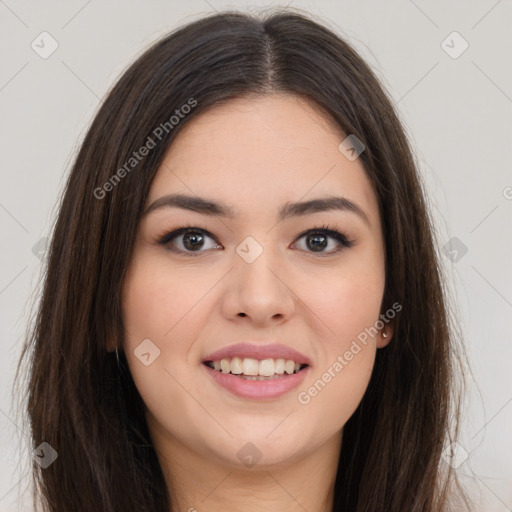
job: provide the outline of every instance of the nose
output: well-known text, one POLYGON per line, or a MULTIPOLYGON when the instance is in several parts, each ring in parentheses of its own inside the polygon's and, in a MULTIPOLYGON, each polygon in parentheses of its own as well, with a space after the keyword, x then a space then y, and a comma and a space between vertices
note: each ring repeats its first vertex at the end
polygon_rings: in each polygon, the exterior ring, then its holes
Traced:
POLYGON ((283 266, 271 251, 266 249, 262 252, 258 258, 250 263, 236 255, 234 265, 226 282, 227 293, 224 298, 223 310, 226 317, 232 320, 236 318, 248 318, 244 321, 251 321, 260 326, 264 325, 271 321, 285 322, 291 318, 295 312, 297 296, 293 290, 293 284, 291 277, 285 271, 283 266))

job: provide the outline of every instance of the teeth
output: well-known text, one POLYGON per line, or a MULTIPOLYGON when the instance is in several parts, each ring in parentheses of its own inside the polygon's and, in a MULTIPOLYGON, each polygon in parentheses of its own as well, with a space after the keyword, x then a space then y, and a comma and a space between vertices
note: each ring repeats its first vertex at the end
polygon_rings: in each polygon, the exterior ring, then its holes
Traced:
POLYGON ((285 364, 285 371, 286 373, 290 374, 294 373, 295 368, 295 364, 294 361, 290 360, 287 360, 285 364))
POLYGON ((230 373, 230 361, 227 359, 223 359, 220 361, 221 369, 222 373, 230 373))
POLYGON ((243 364, 242 359, 236 357, 231 360, 230 369, 231 369, 231 373, 238 375, 243 373, 243 364))
POLYGON ((270 359, 259 360, 251 358, 243 358, 235 357, 231 359, 225 358, 219 361, 208 362, 208 365, 216 370, 225 374, 230 373, 244 377, 244 379, 246 375, 249 380, 264 380, 264 378, 282 375, 286 372, 286 374, 292 374, 298 372, 303 365, 292 360, 278 359, 270 359))
POLYGON ((283 374, 285 371, 285 360, 283 359, 277 359, 275 362, 275 373, 278 374, 283 374))
POLYGON ((259 362, 259 369, 258 374, 262 376, 273 376, 275 373, 275 364, 273 359, 266 359, 259 362))
POLYGON ((281 378, 277 375, 274 375, 270 377, 260 376, 249 376, 241 375, 240 377, 244 379, 245 380, 259 380, 257 381, 270 380, 278 379, 281 378))
POLYGON ((246 375, 250 375, 254 376, 258 375, 259 367, 258 361, 256 359, 244 358, 242 363, 243 369, 243 374, 246 375))

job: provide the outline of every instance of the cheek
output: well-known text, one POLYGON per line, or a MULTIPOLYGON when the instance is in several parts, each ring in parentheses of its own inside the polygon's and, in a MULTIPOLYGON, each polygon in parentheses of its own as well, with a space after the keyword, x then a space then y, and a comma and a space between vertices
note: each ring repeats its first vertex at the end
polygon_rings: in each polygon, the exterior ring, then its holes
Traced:
POLYGON ((188 267, 169 264, 161 254, 155 255, 153 251, 140 248, 132 262, 124 285, 122 303, 122 312, 125 332, 124 349, 136 383, 140 375, 142 389, 149 390, 152 383, 158 391, 163 382, 157 379, 172 380, 165 370, 182 379, 188 378, 186 364, 197 365, 199 358, 198 347, 195 341, 201 337, 201 333, 211 316, 211 311, 215 304, 215 295, 209 292, 220 278, 216 275, 209 273, 193 262, 188 267), (148 348, 150 353, 149 360, 153 359, 153 353, 158 354, 149 366, 151 372, 146 371, 137 356, 141 351, 144 342, 148 348))
POLYGON ((333 283, 322 291, 318 293, 315 299, 315 311, 330 329, 338 348, 342 348, 347 341, 355 337, 361 332, 370 327, 378 320, 383 293, 383 286, 380 280, 372 278, 366 279, 354 274, 336 283, 333 283))
POLYGON ((361 401, 369 383, 375 360, 377 332, 376 324, 379 319, 380 310, 384 289, 384 270, 380 260, 373 261, 373 267, 368 265, 368 261, 364 260, 346 266, 338 272, 335 279, 325 279, 318 274, 314 280, 309 280, 309 287, 304 286, 304 302, 311 305, 314 313, 311 328, 321 341, 317 354, 320 361, 308 382, 299 392, 298 400, 306 409, 311 417, 317 418, 322 426, 332 431, 343 426, 353 413, 361 401))
POLYGON ((123 291, 123 314, 127 345, 132 348, 146 338, 152 339, 159 345, 167 344, 166 340, 176 338, 175 333, 184 323, 189 327, 193 327, 187 319, 189 314, 200 298, 201 290, 186 280, 183 273, 178 271, 174 268, 169 268, 153 258, 144 255, 133 263, 123 291))
POLYGON ((141 254, 132 264, 123 289, 123 315, 125 331, 124 349, 132 378, 148 410, 161 416, 160 420, 165 424, 168 420, 168 404, 172 403, 175 410, 180 410, 184 418, 189 416, 189 411, 193 405, 181 386, 189 381, 189 369, 185 366, 194 341, 200 333, 201 323, 196 316, 200 310, 197 306, 205 290, 199 286, 189 286, 190 282, 184 273, 167 267, 147 254, 141 254))
POLYGON ((321 368, 317 368, 306 386, 299 390, 297 399, 303 409, 305 418, 310 418, 306 421, 312 422, 311 429, 311 435, 315 432, 327 432, 332 434, 340 430, 351 417, 359 405, 365 393, 369 383, 374 364, 376 349, 374 344, 349 344, 345 348, 328 356, 328 363, 321 368))
POLYGON ((380 293, 371 295, 362 292, 360 287, 355 284, 324 295, 318 305, 321 310, 317 315, 325 321, 316 323, 318 333, 321 329, 324 334, 321 344, 321 349, 317 351, 319 363, 314 367, 310 379, 302 386, 297 395, 298 402, 303 406, 308 418, 315 418, 315 428, 333 432, 339 430, 350 418, 363 398, 372 374, 377 349, 374 326, 378 319, 380 302, 380 293), (323 325, 328 323, 328 329, 323 325))
POLYGON ((384 290, 385 278, 383 262, 378 252, 363 251, 359 253, 354 253, 334 271, 326 272, 322 270, 309 275, 307 280, 303 280, 299 292, 305 302, 314 311, 317 324, 315 333, 320 325, 322 336, 326 343, 325 348, 327 352, 344 351, 349 347, 352 340, 367 329, 375 325, 379 317, 384 290))
POLYGON ((183 285, 175 271, 165 270, 149 257, 140 257, 133 261, 124 287, 122 304, 125 335, 123 348, 135 383, 144 399, 151 400, 151 396, 166 386, 171 377, 166 373, 166 369, 172 369, 172 361, 183 361, 189 349, 188 345, 194 338, 194 324, 189 321, 188 313, 193 309, 193 301, 197 302, 197 298, 191 289, 183 285))

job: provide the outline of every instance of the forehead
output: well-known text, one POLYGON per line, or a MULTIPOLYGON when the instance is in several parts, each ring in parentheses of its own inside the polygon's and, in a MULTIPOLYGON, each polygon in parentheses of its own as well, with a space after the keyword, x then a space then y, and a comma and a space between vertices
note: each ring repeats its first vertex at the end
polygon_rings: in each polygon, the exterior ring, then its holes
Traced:
POLYGON ((268 211, 274 204, 276 211, 285 202, 311 199, 328 195, 341 195, 358 203, 372 218, 378 213, 375 193, 360 160, 349 161, 338 148, 346 135, 337 124, 314 103, 294 95, 285 94, 236 99, 209 109, 199 115, 183 128, 171 145, 153 182, 148 199, 148 204, 165 194, 179 192, 218 200, 230 205, 242 216, 246 212, 261 211, 263 206, 268 211))

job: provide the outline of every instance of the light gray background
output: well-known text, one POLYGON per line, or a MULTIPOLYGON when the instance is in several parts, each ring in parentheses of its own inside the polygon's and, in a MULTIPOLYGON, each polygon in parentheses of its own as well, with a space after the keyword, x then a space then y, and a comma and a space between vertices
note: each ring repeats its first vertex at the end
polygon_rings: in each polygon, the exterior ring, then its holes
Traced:
MULTIPOLYGON (((491 512, 512 511, 512 381, 511 370, 512 248, 510 226, 512 209, 511 140, 512 80, 511 59, 512 38, 510 1, 449 2, 405 1, 386 2, 362 1, 293 1, 292 5, 318 15, 351 41, 376 71, 398 106, 418 159, 438 226, 440 249, 455 235, 469 250, 456 264, 445 255, 442 259, 450 278, 447 284, 455 300, 475 379, 470 379, 459 457, 469 454, 458 469, 476 504, 475 510, 491 512), (470 44, 464 53, 453 60, 440 45, 455 30, 470 44)), ((179 24, 230 6, 254 11, 275 4, 251 1, 232 4, 218 0, 199 0, 174 2, 104 1, 61 2, 0 0, 0 104, 1 108, 0 139, 1 169, 0 214, 2 246, 0 268, 1 345, 0 372, 0 511, 31 510, 30 501, 21 499, 29 480, 21 469, 30 456, 28 449, 16 448, 26 437, 11 401, 12 378, 41 264, 31 249, 48 232, 57 198, 75 152, 102 97, 125 67, 153 41, 179 24), (49 32, 60 46, 48 59, 42 59, 30 46, 43 30, 49 32)))

